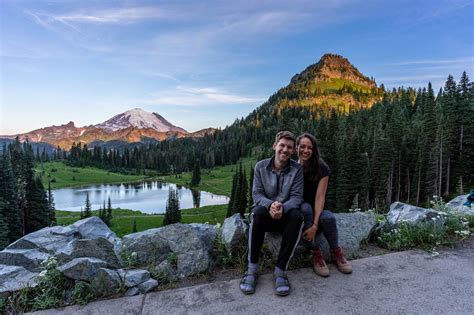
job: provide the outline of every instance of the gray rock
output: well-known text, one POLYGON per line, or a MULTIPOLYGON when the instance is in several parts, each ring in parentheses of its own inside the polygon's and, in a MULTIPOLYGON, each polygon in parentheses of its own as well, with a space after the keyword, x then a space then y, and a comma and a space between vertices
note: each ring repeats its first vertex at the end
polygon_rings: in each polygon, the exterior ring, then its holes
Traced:
POLYGON ((133 287, 150 279, 150 274, 147 270, 137 269, 132 269, 134 270, 129 270, 125 272, 124 277, 124 283, 126 287, 133 287))
POLYGON ((17 291, 25 287, 34 287, 36 284, 36 276, 39 274, 30 271, 20 266, 14 266, 0 265, 0 297, 5 297, 9 296, 11 292, 17 291))
POLYGON ((140 292, 143 294, 150 292, 158 286, 158 281, 154 279, 150 279, 142 283, 137 286, 140 292))
POLYGON ((200 273, 205 271, 209 268, 211 261, 211 257, 203 242, 193 228, 187 225, 178 223, 166 226, 160 229, 160 236, 167 241, 171 250, 177 259, 177 271, 179 277, 184 277, 200 273))
POLYGON ((192 227, 202 241, 205 246, 206 250, 210 251, 213 249, 215 238, 216 240, 217 233, 217 229, 215 225, 196 223, 190 223, 192 224, 187 224, 191 227, 192 227))
POLYGON ((67 277, 76 280, 81 280, 90 281, 96 276, 99 269, 104 268, 108 265, 105 261, 96 258, 84 257, 81 258, 76 258, 69 262, 65 264, 58 267, 58 270, 63 273, 67 277))
MULTIPOLYGON (((360 245, 361 243, 370 239, 371 234, 375 229, 377 222, 374 216, 366 213, 356 212, 358 213, 335 213, 337 227, 338 229, 338 238, 339 244, 343 249, 347 256, 355 254, 360 250, 360 245)), ((272 257, 276 258, 280 249, 281 239, 281 233, 266 233, 264 244, 264 247, 271 253, 272 257)), ((326 258, 329 257, 329 245, 322 233, 317 236, 316 241, 320 246, 326 258)), ((299 254, 308 251, 301 240, 294 253, 299 254)))
MULTIPOLYGON (((345 252, 346 256, 350 256, 356 254, 360 249, 360 244, 369 240, 372 233, 375 229, 377 225, 377 220, 372 214, 357 212, 355 213, 335 213, 338 230, 339 244, 345 252)), ((320 245, 326 257, 329 257, 329 246, 326 239, 321 233, 316 240, 320 245)))
POLYGON ((418 207, 400 202, 395 202, 390 206, 390 210, 387 216, 387 220, 389 224, 395 225, 404 222, 413 225, 426 221, 433 219, 438 223, 436 224, 441 224, 441 220, 439 218, 439 214, 435 210, 418 207))
POLYGON ((461 195, 453 199, 446 204, 446 206, 452 210, 453 212, 464 215, 474 216, 474 203, 469 207, 470 206, 465 206, 464 203, 466 203, 468 195, 470 194, 465 194, 467 195, 461 195))
POLYGON ((121 240, 117 237, 115 233, 111 231, 107 225, 99 218, 94 216, 88 218, 80 220, 71 225, 71 228, 77 228, 79 234, 82 239, 96 239, 102 237, 106 239, 114 245, 114 249, 118 254, 121 249, 121 240))
POLYGON ((116 294, 119 290, 121 286, 122 282, 120 277, 117 271, 112 269, 100 268, 91 283, 92 287, 94 288, 95 292, 101 296, 108 296, 116 294))
POLYGON ((135 296, 140 294, 140 290, 136 287, 133 287, 128 289, 125 295, 128 296, 135 296))
POLYGON ((158 265, 163 261, 171 257, 176 260, 178 276, 183 277, 203 272, 208 269, 211 262, 211 257, 206 245, 206 240, 202 238, 202 233, 196 231, 196 228, 185 224, 177 224, 168 225, 164 227, 127 235, 123 239, 123 248, 128 254, 136 253, 138 262, 142 265, 158 265))
POLYGON ((173 282, 177 280, 178 278, 177 273, 177 269, 167 260, 162 261, 159 265, 155 267, 155 272, 160 278, 160 282, 173 282))
POLYGON ((140 265, 157 264, 166 259, 171 250, 167 240, 160 235, 160 228, 157 228, 127 235, 124 236, 122 240, 122 249, 129 255, 136 252, 137 261, 140 265))
POLYGON ((40 271, 42 262, 47 259, 50 255, 37 249, 6 249, 0 252, 0 264, 12 266, 19 266, 23 267, 28 270, 33 272, 40 271))
POLYGON ((75 258, 86 257, 92 257, 100 259, 106 262, 109 267, 114 268, 118 268, 121 266, 121 262, 114 251, 113 244, 104 238, 100 237, 96 239, 81 239, 74 242, 73 246, 73 250, 69 256, 69 261, 75 258))
POLYGON ((68 225, 70 226, 57 226, 50 232, 54 235, 65 236, 74 236, 78 234, 79 233, 78 228, 72 225, 68 225))
POLYGON ((238 246, 245 237, 248 229, 248 225, 241 216, 240 214, 235 214, 225 219, 221 231, 221 239, 224 243, 227 250, 229 254, 233 254, 238 246))
POLYGON ((80 236, 75 228, 69 227, 54 226, 42 229, 26 235, 8 246, 7 249, 38 249, 47 253, 57 255, 61 253, 68 253, 72 250, 71 243, 80 236))

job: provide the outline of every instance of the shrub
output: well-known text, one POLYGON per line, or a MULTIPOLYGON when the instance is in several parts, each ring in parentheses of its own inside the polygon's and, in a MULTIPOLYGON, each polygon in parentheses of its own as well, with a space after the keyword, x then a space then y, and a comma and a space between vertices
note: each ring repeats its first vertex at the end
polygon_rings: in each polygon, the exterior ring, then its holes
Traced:
POLYGON ((465 239, 471 235, 471 231, 473 219, 452 211, 449 207, 447 207, 441 198, 436 197, 431 203, 436 211, 438 211, 439 216, 431 219, 430 221, 421 223, 416 225, 411 225, 407 223, 401 223, 394 226, 386 223, 378 233, 377 242, 383 247, 393 250, 403 250, 417 247, 434 252, 435 246, 444 245, 451 245, 465 239))

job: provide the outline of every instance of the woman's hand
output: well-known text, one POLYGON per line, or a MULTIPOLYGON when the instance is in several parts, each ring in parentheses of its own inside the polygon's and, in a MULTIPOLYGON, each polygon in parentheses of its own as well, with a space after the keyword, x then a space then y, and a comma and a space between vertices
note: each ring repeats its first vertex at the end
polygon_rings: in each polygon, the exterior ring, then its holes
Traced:
POLYGON ((312 241, 316 235, 317 229, 318 228, 316 224, 313 224, 310 228, 306 229, 303 234, 303 238, 308 241, 312 241))

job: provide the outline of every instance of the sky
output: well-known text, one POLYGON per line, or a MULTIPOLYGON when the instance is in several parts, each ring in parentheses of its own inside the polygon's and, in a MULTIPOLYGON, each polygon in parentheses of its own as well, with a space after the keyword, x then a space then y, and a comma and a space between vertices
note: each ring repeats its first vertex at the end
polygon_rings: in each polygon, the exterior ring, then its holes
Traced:
POLYGON ((443 86, 449 73, 458 81, 464 69, 474 80, 474 0, 409 0, 389 1, 375 0, 201 1, 61 0, 0 0, 0 135, 10 135, 71 121, 80 126, 100 123, 129 109, 139 108, 160 114, 172 123, 189 131, 210 127, 224 127, 258 107, 280 88, 288 84, 292 76, 318 61, 322 55, 329 52, 344 56, 364 74, 389 88, 401 86, 425 87, 430 81, 436 90, 443 86))

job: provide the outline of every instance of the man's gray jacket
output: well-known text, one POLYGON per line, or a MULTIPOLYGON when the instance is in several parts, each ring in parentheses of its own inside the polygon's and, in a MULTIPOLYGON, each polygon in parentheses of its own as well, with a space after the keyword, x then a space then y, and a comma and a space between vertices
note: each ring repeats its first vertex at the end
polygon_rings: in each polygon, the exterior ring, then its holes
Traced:
POLYGON ((281 170, 278 176, 274 169, 274 157, 262 160, 255 165, 253 187, 252 191, 253 201, 253 206, 259 205, 269 209, 270 205, 275 201, 280 201, 283 205, 283 209, 284 213, 291 209, 298 209, 303 201, 304 176, 302 167, 295 161, 290 159, 287 167, 281 170))

